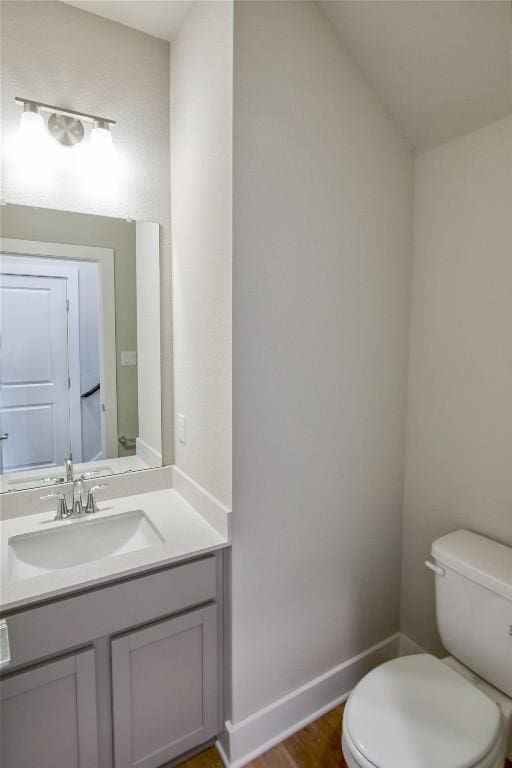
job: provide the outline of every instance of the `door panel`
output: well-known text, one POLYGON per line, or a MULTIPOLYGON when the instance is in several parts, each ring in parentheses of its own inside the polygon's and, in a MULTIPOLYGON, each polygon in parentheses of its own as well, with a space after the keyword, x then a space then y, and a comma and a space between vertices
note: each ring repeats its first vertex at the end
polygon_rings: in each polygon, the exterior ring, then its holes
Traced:
POLYGON ((214 736, 217 729, 217 660, 216 605, 209 606, 112 640, 112 649, 115 763, 115 768, 155 768, 214 736))
POLYGON ((97 768, 97 732, 94 651, 89 650, 67 658, 45 664, 25 672, 17 673, 1 681, 0 688, 2 734, 1 747, 1 768, 97 768))
POLYGON ((6 274, 0 275, 0 329, 2 342, 0 372, 0 430, 10 435, 2 444, 4 472, 59 465, 69 452, 69 401, 67 343, 67 303, 66 280, 59 278, 6 274))
POLYGON ((54 425, 55 417, 53 403, 37 406, 26 406, 2 409, 2 430, 9 435, 8 441, 4 441, 4 460, 10 461, 10 466, 13 468, 12 449, 33 467, 42 467, 55 464, 55 440, 54 425))

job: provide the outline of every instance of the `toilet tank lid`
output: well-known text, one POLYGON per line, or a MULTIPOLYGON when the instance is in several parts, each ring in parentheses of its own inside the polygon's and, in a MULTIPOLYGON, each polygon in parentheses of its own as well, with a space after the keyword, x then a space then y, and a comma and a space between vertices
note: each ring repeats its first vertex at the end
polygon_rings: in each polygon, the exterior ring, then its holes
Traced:
POLYGON ((485 537, 466 530, 457 530, 438 539, 432 545, 431 553, 437 562, 478 583, 512 602, 512 548, 499 543, 485 537))

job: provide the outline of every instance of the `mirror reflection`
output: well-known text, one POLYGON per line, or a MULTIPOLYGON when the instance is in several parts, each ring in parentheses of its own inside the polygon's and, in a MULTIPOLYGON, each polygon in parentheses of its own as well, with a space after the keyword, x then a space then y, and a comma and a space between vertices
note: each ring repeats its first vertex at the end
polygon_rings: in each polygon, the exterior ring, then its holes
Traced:
POLYGON ((0 299, 0 445, 1 491, 65 482, 71 473, 104 475, 161 466, 159 224, 6 204, 1 210, 0 299))

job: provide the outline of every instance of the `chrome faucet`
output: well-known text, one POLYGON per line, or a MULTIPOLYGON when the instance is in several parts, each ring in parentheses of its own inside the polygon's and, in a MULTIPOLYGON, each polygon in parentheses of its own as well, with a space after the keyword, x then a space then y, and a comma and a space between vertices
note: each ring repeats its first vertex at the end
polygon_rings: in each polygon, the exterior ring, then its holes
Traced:
POLYGON ((100 484, 89 488, 87 495, 86 502, 83 501, 85 490, 82 476, 73 480, 72 495, 72 505, 68 508, 65 493, 50 493, 40 497, 42 501, 53 498, 58 499, 58 503, 55 520, 64 520, 72 518, 81 517, 82 515, 95 513, 97 510, 96 500, 94 495, 95 491, 102 489, 107 488, 109 484, 100 484))
POLYGON ((84 513, 85 509, 83 502, 84 487, 82 477, 73 480, 73 491, 72 514, 74 517, 79 516, 84 513))
POLYGON ((84 510, 86 514, 96 513, 97 509, 96 501, 94 493, 97 490, 103 489, 108 487, 108 484, 100 484, 90 488, 88 492, 87 497, 86 505, 84 510))
POLYGON ((65 494, 63 493, 50 493, 40 497, 41 500, 45 500, 49 499, 54 498, 58 499, 58 504, 56 514, 54 520, 58 521, 67 519, 71 516, 72 510, 67 506, 65 494))
POLYGON ((69 482, 73 482, 73 468, 72 457, 71 455, 65 459, 65 467, 66 481, 69 482))

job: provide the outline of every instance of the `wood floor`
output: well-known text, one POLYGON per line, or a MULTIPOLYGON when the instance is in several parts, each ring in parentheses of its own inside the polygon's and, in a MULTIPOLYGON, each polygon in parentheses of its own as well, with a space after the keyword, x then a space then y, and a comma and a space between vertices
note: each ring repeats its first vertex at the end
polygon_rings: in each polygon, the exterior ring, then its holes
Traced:
MULTIPOLYGON (((338 707, 250 763, 246 768, 346 768, 346 764, 343 758, 340 743, 340 726, 343 707, 338 707)), ((223 763, 214 747, 181 764, 180 768, 223 768, 223 763)), ((507 761, 505 768, 512 768, 512 763, 507 761)))
MULTIPOLYGON (((342 707, 338 707, 253 761, 245 768, 347 768, 342 756, 340 741, 340 728, 342 713, 342 707)), ((214 747, 182 764, 179 768, 223 768, 223 763, 214 747)))

